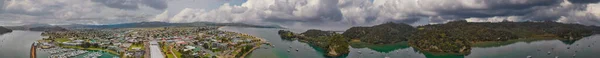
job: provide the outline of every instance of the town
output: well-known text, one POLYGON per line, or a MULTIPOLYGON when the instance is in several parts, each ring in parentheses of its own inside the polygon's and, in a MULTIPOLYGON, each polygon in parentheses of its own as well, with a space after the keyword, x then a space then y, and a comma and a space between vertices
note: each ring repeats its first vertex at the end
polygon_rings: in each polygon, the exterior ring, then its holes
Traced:
POLYGON ((120 58, 236 58, 245 56, 257 48, 264 44, 269 44, 266 40, 245 34, 238 33, 218 30, 219 26, 207 26, 203 27, 168 27, 146 28, 133 28, 111 29, 81 29, 65 31, 47 31, 42 33, 43 39, 36 42, 32 45, 37 50, 52 54, 48 58, 70 58, 75 57, 82 58, 80 57, 89 58, 105 57, 120 58), (102 54, 111 54, 114 56, 107 56, 102 54))

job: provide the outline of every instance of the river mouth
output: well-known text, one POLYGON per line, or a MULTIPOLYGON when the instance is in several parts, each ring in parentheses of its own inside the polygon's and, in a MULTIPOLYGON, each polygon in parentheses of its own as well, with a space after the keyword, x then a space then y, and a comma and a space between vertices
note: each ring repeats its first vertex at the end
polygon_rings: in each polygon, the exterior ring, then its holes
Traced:
MULTIPOLYGON (((575 58, 591 58, 600 57, 600 55, 594 55, 600 52, 600 48, 598 44, 597 46, 597 41, 600 41, 600 35, 593 35, 574 41, 563 41, 555 39, 546 39, 524 40, 512 40, 501 42, 490 42, 478 43, 473 46, 470 54, 466 55, 461 55, 438 53, 430 53, 417 50, 411 47, 406 44, 399 43, 395 44, 381 45, 353 44, 351 44, 350 51, 351 52, 344 56, 347 58, 382 58, 386 57, 395 58, 520 58, 530 56, 538 58, 564 57, 571 58, 575 53, 575 58), (550 52, 549 54, 546 52, 550 52)), ((263 38, 269 40, 267 41, 276 46, 274 48, 262 49, 258 49, 251 53, 249 58, 326 58, 324 55, 322 50, 313 47, 305 43, 299 42, 298 41, 282 40, 277 33, 278 30, 288 30, 286 29, 258 28, 229 27, 225 27, 220 29, 221 30, 244 33, 263 38), (297 52, 295 51, 287 52, 287 50, 292 50, 297 48, 302 50, 297 52), (302 56, 304 55, 317 55, 315 56, 302 56)))

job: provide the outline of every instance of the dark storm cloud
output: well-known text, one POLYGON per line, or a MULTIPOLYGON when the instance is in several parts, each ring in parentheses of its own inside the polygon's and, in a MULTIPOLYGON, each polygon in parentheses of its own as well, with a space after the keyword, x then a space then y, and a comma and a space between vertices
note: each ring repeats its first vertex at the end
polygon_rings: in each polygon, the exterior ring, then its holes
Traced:
POLYGON ((91 0, 94 2, 100 3, 106 5, 107 7, 123 9, 135 10, 139 9, 140 5, 144 5, 154 8, 154 9, 163 10, 167 8, 167 5, 165 0, 91 0))
POLYGON ((567 0, 573 3, 596 3, 600 2, 600 0, 567 0))
MULTIPOLYGON (((373 1, 361 0, 250 0, 241 6, 229 6, 223 7, 213 10, 203 11, 199 11, 192 13, 185 13, 183 12, 173 17, 170 21, 171 22, 203 21, 214 22, 258 22, 265 23, 294 24, 315 25, 335 23, 350 25, 374 25, 387 22, 393 22, 413 24, 423 24, 424 21, 428 21, 425 23, 442 23, 454 20, 476 19, 480 21, 499 21, 503 20, 520 21, 525 21, 529 20, 534 21, 556 21, 564 19, 575 19, 577 18, 588 19, 593 22, 598 21, 594 14, 589 14, 589 10, 587 6, 591 3, 597 3, 596 0, 586 0, 586 3, 562 0, 377 0, 373 1), (581 16, 581 14, 588 14, 590 15, 581 16), (235 9, 237 8, 245 8, 243 9, 235 9), (191 18, 187 16, 195 16, 191 18)), ((565 20, 572 22, 578 22, 582 20, 565 20)))
POLYGON ((143 0, 142 3, 144 3, 144 4, 149 6, 155 9, 163 10, 167 8, 168 7, 166 1, 167 0, 143 0))
POLYGON ((541 7, 550 6, 561 4, 562 0, 523 0, 519 2, 513 2, 516 0, 478 0, 479 2, 484 3, 485 3, 486 7, 482 9, 478 8, 461 7, 446 9, 435 9, 436 12, 440 13, 441 16, 454 16, 458 18, 462 18, 479 17, 486 17, 505 16, 519 16, 526 15, 540 9, 537 7, 541 7))
POLYGON ((297 8, 293 6, 300 5, 308 6, 306 2, 305 4, 306 1, 302 2, 297 2, 297 4, 295 5, 290 5, 286 3, 275 3, 278 5, 273 5, 273 6, 268 9, 270 9, 274 11, 280 12, 280 13, 288 15, 297 16, 295 17, 284 17, 277 15, 273 15, 266 17, 264 21, 279 22, 286 22, 290 21, 297 22, 301 22, 320 23, 324 23, 332 21, 340 21, 342 18, 342 14, 338 7, 337 6, 337 0, 319 0, 321 4, 322 5, 312 6, 310 7, 312 8, 306 8, 301 10, 316 10, 314 11, 298 11, 301 9, 297 9, 297 8), (296 14, 293 12, 300 13, 302 14, 296 14))
POLYGON ((391 22, 398 23, 403 23, 408 24, 412 24, 419 21, 420 20, 422 19, 420 18, 407 18, 409 19, 401 20, 393 21, 391 22))
POLYGON ((138 5, 139 1, 137 0, 91 0, 94 2, 100 3, 106 5, 108 7, 115 8, 124 9, 137 10, 139 8, 138 5))

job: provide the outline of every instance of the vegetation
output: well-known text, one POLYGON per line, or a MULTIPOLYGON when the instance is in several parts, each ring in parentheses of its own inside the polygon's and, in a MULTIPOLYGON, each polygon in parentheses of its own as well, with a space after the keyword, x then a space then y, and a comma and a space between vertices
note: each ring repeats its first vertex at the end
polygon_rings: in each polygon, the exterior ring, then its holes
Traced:
POLYGON ((302 42, 308 43, 308 44, 317 46, 317 47, 322 49, 326 49, 327 56, 334 57, 338 57, 344 54, 350 53, 349 52, 349 45, 348 41, 350 41, 345 37, 343 35, 328 31, 324 31, 316 30, 313 29, 305 32, 301 34, 295 34, 289 31, 280 30, 279 33, 281 35, 282 39, 294 40, 298 40, 302 42))
POLYGON ((465 54, 469 54, 471 46, 475 43, 482 42, 492 42, 513 40, 520 39, 525 39, 548 38, 555 38, 563 40, 576 40, 586 36, 589 36, 593 34, 598 33, 598 27, 587 26, 574 24, 563 24, 555 22, 508 22, 488 23, 490 22, 482 23, 477 23, 462 21, 453 21, 445 24, 429 25, 421 26, 417 27, 419 30, 411 36, 411 40, 409 40, 409 45, 414 47, 417 49, 430 52, 451 53, 465 54))
POLYGON ((386 23, 370 27, 353 27, 345 31, 343 34, 345 36, 352 39, 360 39, 360 41, 372 44, 389 44, 404 41, 409 40, 405 37, 409 37, 416 29, 409 25, 405 24, 400 24, 394 23, 388 22, 390 23, 386 23))
MULTIPOLYGON (((445 53, 462 55, 469 54, 472 46, 485 46, 485 43, 496 42, 512 42, 520 40, 558 39, 568 42, 572 42, 586 36, 600 33, 600 27, 592 26, 587 26, 575 24, 565 24, 554 22, 500 22, 494 23, 486 22, 484 23, 468 22, 464 21, 455 21, 444 24, 440 24, 420 26, 416 28, 405 24, 387 23, 370 27, 354 27, 347 30, 341 35, 330 31, 310 30, 300 34, 296 34, 289 31, 280 30, 279 33, 283 39, 294 40, 298 40, 302 42, 306 42, 312 45, 318 46, 319 48, 326 49, 331 52, 327 52, 328 56, 336 56, 331 51, 340 52, 346 52, 341 50, 347 49, 346 45, 350 44, 357 47, 363 47, 376 48, 368 46, 381 45, 386 45, 396 43, 402 43, 402 41, 408 41, 408 45, 422 51, 433 53, 445 53)), ((386 51, 386 49, 381 49, 382 51, 386 51)))
POLYGON ((5 28, 0 26, 0 34, 9 33, 7 32, 12 32, 12 30, 10 29, 5 28))

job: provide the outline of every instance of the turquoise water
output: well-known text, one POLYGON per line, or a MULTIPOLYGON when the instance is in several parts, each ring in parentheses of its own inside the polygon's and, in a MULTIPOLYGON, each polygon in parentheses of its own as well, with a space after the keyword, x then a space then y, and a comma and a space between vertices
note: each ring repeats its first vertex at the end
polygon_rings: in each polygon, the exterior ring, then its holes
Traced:
MULTIPOLYGON (((600 57, 600 45, 598 45, 598 41, 600 41, 600 35, 592 35, 573 42, 556 40, 542 40, 527 42, 517 42, 506 44, 500 44, 492 46, 482 47, 472 47, 471 53, 467 55, 458 55, 438 54, 434 54, 425 52, 421 52, 407 45, 402 43, 386 45, 380 45, 376 46, 370 45, 354 47, 350 47, 350 53, 344 57, 349 58, 383 58, 387 57, 394 58, 526 58, 527 56, 531 56, 534 58, 552 58, 556 57, 563 58, 595 58, 600 57), (552 52, 549 54, 546 52, 552 52)), ((275 46, 274 48, 270 48, 264 49, 265 48, 258 49, 254 51, 250 54, 249 58, 326 58, 323 53, 321 49, 316 48, 304 43, 296 41, 282 40, 277 33, 277 31, 282 29, 257 28, 229 27, 225 27, 220 29, 221 30, 244 33, 252 35, 263 38, 275 46), (299 51, 294 51, 295 49, 299 49, 299 51), (287 50, 292 50, 288 53, 287 50)), ((302 32, 304 31, 291 30, 297 32, 302 32)), ((268 47, 270 46, 263 45, 263 47, 268 47)))

